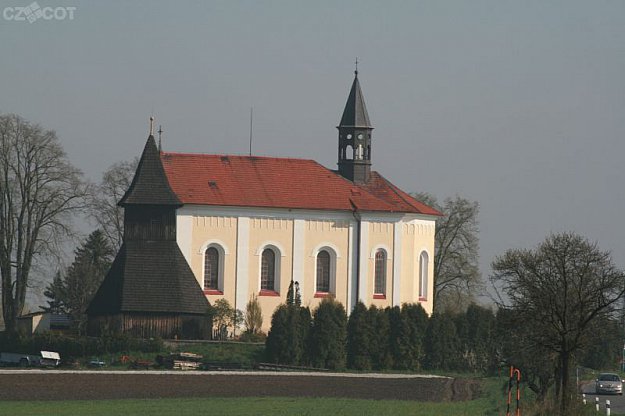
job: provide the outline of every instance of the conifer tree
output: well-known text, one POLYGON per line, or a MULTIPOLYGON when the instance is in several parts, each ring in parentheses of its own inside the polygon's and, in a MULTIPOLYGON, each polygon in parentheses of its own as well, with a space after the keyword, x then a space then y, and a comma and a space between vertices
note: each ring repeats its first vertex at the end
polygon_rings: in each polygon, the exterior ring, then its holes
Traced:
POLYGON ((390 348, 390 333, 389 314, 390 308, 382 309, 377 308, 375 305, 371 305, 368 311, 368 319, 372 324, 373 331, 369 346, 373 368, 380 370, 389 369, 393 367, 393 359, 390 348))
POLYGON ((370 370, 372 367, 371 349, 374 337, 371 317, 366 307, 362 302, 358 302, 352 311, 349 317, 347 327, 347 364, 348 368, 359 370, 370 370))
POLYGON ((489 309, 474 304, 470 304, 465 313, 458 316, 455 321, 456 328, 463 368, 473 372, 481 372, 485 373, 496 368, 497 362, 493 340, 495 336, 496 319, 494 313, 489 309))
POLYGON ((272 315, 271 323, 271 327, 268 334, 265 345, 265 349, 268 361, 280 364, 292 364, 291 360, 288 333, 288 305, 282 304, 276 309, 272 315))
POLYGON ((404 346, 403 351, 404 355, 400 358, 402 362, 401 368, 411 370, 419 370, 424 354, 424 349, 423 344, 427 329, 428 323, 428 315, 420 304, 407 303, 402 305, 400 314, 402 343, 404 346))
POLYGON ((44 295, 49 299, 47 300, 48 306, 46 307, 41 307, 44 311, 58 314, 59 313, 65 313, 62 300, 65 296, 65 288, 64 288, 62 276, 60 271, 57 271, 52 283, 49 284, 44 291, 44 295))
POLYGON ((425 341, 425 366, 427 369, 448 370, 458 370, 458 352, 459 350, 456 339, 457 335, 456 328, 453 319, 449 314, 443 313, 441 314, 435 313, 429 320, 425 341))
POLYGON ((301 307, 301 296, 299 282, 296 281, 294 284, 295 288, 294 293, 294 302, 295 306, 301 307))
POLYGON ((274 312, 272 316, 271 328, 266 339, 266 353, 269 361, 281 364, 294 365, 301 365, 305 363, 305 342, 308 336, 308 329, 310 325, 310 314, 307 308, 303 308, 293 305, 281 304, 274 312))
POLYGON ((76 249, 74 261, 63 274, 57 274, 54 280, 46 289, 44 293, 50 300, 48 309, 67 313, 73 318, 75 326, 79 331, 83 330, 86 323, 85 311, 111 265, 113 254, 113 250, 101 231, 97 229, 88 236, 83 245, 76 249))
POLYGON ((300 307, 301 305, 301 295, 299 286, 299 282, 291 280, 287 292, 286 305, 294 305, 300 307))
POLYGON ((311 361, 314 366, 319 367, 333 369, 340 369, 345 367, 346 360, 347 317, 343 305, 331 298, 324 298, 314 312, 313 317, 313 324, 311 330, 311 361))
POLYGON ((289 306, 294 305, 294 297, 295 299, 294 291, 294 282, 295 281, 291 280, 287 291, 286 302, 287 305, 289 306))
MULTIPOLYGON (((310 344, 310 340, 312 324, 312 317, 310 309, 308 307, 304 307, 298 306, 297 309, 299 312, 299 317, 298 336, 301 341, 303 346, 302 351, 303 357, 302 355, 301 362, 302 365, 307 365, 310 363, 311 351, 310 344)), ((297 295, 296 298, 297 301, 297 295)))
POLYGON ((244 320, 245 325, 247 333, 254 335, 259 333, 262 326, 263 320, 263 316, 262 311, 258 297, 254 294, 247 303, 246 308, 244 320))

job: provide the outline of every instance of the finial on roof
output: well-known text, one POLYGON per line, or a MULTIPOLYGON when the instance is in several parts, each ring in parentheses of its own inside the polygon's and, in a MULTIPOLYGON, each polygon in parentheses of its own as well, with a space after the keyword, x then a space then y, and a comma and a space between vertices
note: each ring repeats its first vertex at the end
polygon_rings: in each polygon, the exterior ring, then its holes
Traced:
POLYGON ((354 71, 356 78, 358 74, 358 57, 356 57, 355 64, 355 71, 354 71))
POLYGON ((149 136, 153 136, 153 127, 154 117, 152 116, 150 116, 150 119, 149 136))

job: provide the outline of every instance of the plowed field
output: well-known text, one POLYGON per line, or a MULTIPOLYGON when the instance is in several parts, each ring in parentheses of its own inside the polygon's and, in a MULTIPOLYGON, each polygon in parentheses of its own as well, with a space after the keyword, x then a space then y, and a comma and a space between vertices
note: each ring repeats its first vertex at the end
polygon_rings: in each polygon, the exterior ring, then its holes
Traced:
POLYGON ((205 373, 197 372, 176 374, 152 372, 137 373, 131 372, 110 373, 100 372, 71 372, 14 371, 0 373, 0 400, 79 400, 143 398, 218 397, 264 397, 271 396, 294 397, 332 397, 370 399, 392 399, 422 401, 460 401, 475 399, 479 393, 479 381, 465 379, 381 376, 353 376, 341 374, 330 375, 285 374, 205 373))

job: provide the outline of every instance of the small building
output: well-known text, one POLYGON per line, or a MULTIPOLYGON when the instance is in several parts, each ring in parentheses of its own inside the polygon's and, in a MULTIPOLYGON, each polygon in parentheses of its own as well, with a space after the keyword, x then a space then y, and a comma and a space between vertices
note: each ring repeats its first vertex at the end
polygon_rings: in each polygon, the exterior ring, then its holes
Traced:
POLYGON ((39 311, 20 316, 17 320, 17 329, 19 333, 26 335, 48 332, 66 332, 71 331, 73 322, 70 316, 66 314, 61 314, 39 311))
POLYGON ((325 297, 334 297, 350 311, 358 301, 379 307, 398 306, 404 303, 420 303, 429 314, 433 308, 433 271, 435 222, 440 213, 418 201, 372 169, 373 129, 356 72, 338 128, 338 148, 328 149, 338 155, 338 170, 331 170, 312 160, 290 158, 162 152, 150 134, 130 188, 119 204, 125 208, 124 243, 88 310, 91 328, 106 325, 139 335, 158 334, 169 336, 181 331, 185 324, 202 315, 208 304, 222 298, 243 312, 251 296, 258 296, 264 317, 263 330, 268 331, 272 313, 279 304, 285 302, 290 282, 298 283, 303 305, 313 308, 325 297))

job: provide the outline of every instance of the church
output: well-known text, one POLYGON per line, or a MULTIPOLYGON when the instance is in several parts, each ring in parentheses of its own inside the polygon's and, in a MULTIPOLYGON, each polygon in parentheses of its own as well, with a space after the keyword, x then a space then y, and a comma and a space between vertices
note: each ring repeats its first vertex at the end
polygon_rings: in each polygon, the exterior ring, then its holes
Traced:
POLYGON ((289 285, 293 282, 298 285, 303 305, 313 309, 324 297, 333 297, 350 311, 358 301, 383 308, 408 303, 420 303, 429 314, 433 308, 433 269, 435 222, 440 212, 416 200, 371 168, 374 149, 373 131, 356 71, 338 128, 338 170, 331 170, 312 160, 289 158, 164 152, 159 149, 151 131, 129 189, 119 203, 125 210, 124 241, 114 262, 88 309, 90 333, 96 334, 104 329, 122 331, 141 336, 184 337, 205 337, 207 333, 203 319, 209 304, 224 297, 234 308, 244 311, 250 298, 256 295, 262 308, 264 332, 269 330, 272 313, 278 305, 285 302, 289 285))

